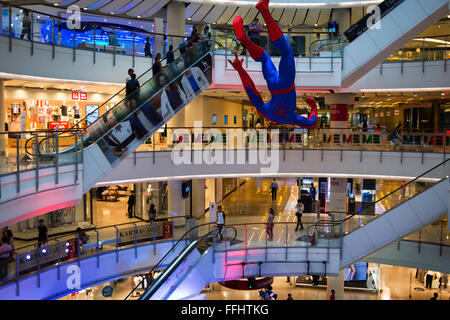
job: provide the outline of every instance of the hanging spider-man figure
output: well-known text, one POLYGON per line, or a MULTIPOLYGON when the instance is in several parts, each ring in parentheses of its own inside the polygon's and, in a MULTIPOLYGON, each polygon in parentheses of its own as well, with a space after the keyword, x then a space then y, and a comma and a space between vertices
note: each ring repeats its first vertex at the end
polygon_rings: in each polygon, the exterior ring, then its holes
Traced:
POLYGON ((314 98, 307 98, 306 101, 311 108, 310 118, 306 118, 296 114, 296 105, 295 78, 296 73, 293 53, 281 30, 271 15, 268 8, 269 0, 260 0, 256 6, 265 20, 271 42, 282 52, 278 73, 267 52, 262 48, 250 41, 244 32, 242 16, 238 16, 234 19, 233 24, 237 39, 243 44, 250 54, 253 59, 262 63, 262 70, 272 96, 271 100, 266 103, 264 103, 252 80, 242 65, 243 59, 239 60, 237 54, 234 61, 228 60, 239 74, 245 89, 250 100, 257 109, 260 115, 271 121, 299 126, 305 128, 314 129, 317 121, 317 106, 314 98))

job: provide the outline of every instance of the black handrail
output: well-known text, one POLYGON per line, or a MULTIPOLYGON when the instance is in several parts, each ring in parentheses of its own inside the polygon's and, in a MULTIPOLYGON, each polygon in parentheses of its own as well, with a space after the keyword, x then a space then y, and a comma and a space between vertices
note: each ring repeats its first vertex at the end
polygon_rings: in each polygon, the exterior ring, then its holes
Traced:
MULTIPOLYGON (((187 235, 193 231, 193 230, 203 226, 212 225, 217 224, 215 223, 206 223, 194 227, 189 230, 183 234, 183 235, 172 247, 148 273, 150 275, 152 272, 160 267, 167 256, 169 256, 182 241, 186 241, 187 237, 187 235)), ((127 300, 139 286, 147 279, 145 278, 140 281, 138 285, 136 285, 133 289, 123 300, 127 300)), ((184 252, 180 252, 180 253, 177 257, 183 253, 184 252)))
MULTIPOLYGON (((335 211, 335 213, 346 213, 347 217, 343 219, 334 221, 322 220, 317 221, 314 225, 310 225, 307 229, 308 236, 310 228, 315 227, 317 230, 317 226, 334 226, 339 225, 350 219, 356 215, 360 215, 363 211, 376 206, 376 204, 390 196, 400 190, 415 182, 420 179, 428 173, 443 165, 450 161, 450 159, 448 159, 428 170, 407 183, 394 190, 383 197, 372 203, 365 209, 361 210, 357 213, 354 212, 349 215, 348 216, 349 212, 345 211, 346 212, 340 211, 335 211)), ((389 209, 392 210, 393 208, 389 209)))

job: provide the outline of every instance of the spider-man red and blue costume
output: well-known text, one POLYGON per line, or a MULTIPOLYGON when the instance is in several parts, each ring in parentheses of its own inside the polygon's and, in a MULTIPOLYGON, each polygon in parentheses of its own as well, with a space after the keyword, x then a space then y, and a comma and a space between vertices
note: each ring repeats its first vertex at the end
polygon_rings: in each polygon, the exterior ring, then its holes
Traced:
POLYGON ((317 121, 317 108, 315 100, 307 97, 306 102, 310 105, 311 109, 310 117, 306 118, 298 115, 295 113, 297 102, 295 88, 295 63, 292 50, 279 27, 272 17, 268 8, 269 0, 260 0, 256 6, 266 22, 270 40, 282 53, 278 72, 268 54, 264 49, 255 44, 248 39, 244 31, 242 16, 237 16, 232 23, 236 33, 236 37, 246 48, 254 60, 262 63, 262 71, 272 97, 270 101, 264 103, 252 80, 242 65, 243 59, 239 60, 236 52, 234 61, 228 60, 238 72, 248 96, 250 100, 257 109, 260 115, 270 121, 294 125, 310 129, 314 129, 317 121))

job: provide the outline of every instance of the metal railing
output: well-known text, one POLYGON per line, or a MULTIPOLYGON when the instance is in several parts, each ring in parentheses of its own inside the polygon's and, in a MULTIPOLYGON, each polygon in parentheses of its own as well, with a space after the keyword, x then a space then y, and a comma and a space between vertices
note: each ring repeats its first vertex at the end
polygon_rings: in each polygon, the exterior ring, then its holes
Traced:
MULTIPOLYGON (((39 180, 41 170, 48 168, 55 168, 55 185, 59 184, 60 172, 59 167, 67 165, 75 165, 73 185, 79 183, 79 166, 83 160, 83 143, 82 145, 83 134, 81 130, 74 129, 72 130, 31 131, 11 132, 0 132, 0 139, 3 139, 5 143, 5 155, 0 158, 0 178, 8 175, 15 174, 16 193, 21 193, 21 175, 29 171, 34 171, 35 192, 39 192, 47 190, 40 185, 39 180), (51 156, 42 157, 32 156, 33 153, 36 154, 38 148, 43 140, 47 141, 45 147, 50 148, 49 143, 52 149, 57 151, 51 156), (64 154, 59 151, 69 147, 73 152, 64 154)), ((0 204, 6 196, 1 191, 2 182, 0 184, 0 204)))
POLYGON ((380 151, 380 161, 382 161, 382 153, 386 151, 407 152, 418 152, 423 153, 427 152, 442 153, 444 159, 446 159, 450 144, 450 136, 446 134, 432 133, 411 133, 407 132, 399 134, 400 144, 395 144, 389 140, 389 132, 384 129, 319 129, 311 130, 294 128, 290 126, 280 126, 268 128, 261 127, 257 129, 245 127, 224 127, 216 126, 212 127, 166 127, 165 138, 160 134, 154 135, 136 150, 136 152, 163 151, 180 150, 200 150, 213 147, 224 150, 231 149, 250 149, 263 143, 269 150, 272 146, 282 150, 337 150, 342 152, 347 150, 360 151, 380 151), (238 141, 234 140, 236 135, 238 141))
POLYGON ((450 174, 450 159, 448 159, 408 182, 403 184, 398 188, 377 200, 362 207, 359 212, 330 212, 330 219, 322 220, 317 221, 314 225, 308 227, 308 234, 315 232, 331 238, 342 238, 342 236, 350 233, 366 225, 377 218, 412 198, 417 196, 441 181, 449 178, 450 174), (376 207, 382 208, 382 210, 375 210, 376 207))
MULTIPOLYGON (((1 286, 14 281, 19 289, 21 279, 33 274, 37 275, 37 287, 40 287, 40 273, 44 270, 50 268, 58 268, 57 277, 60 278, 60 269, 63 263, 77 262, 80 267, 80 260, 95 256, 97 257, 97 269, 99 265, 99 256, 109 252, 116 252, 116 262, 118 262, 119 250, 134 248, 136 258, 138 251, 138 246, 145 243, 154 243, 154 251, 158 242, 165 241, 174 242, 189 229, 197 223, 189 216, 180 216, 178 217, 161 217, 153 221, 144 221, 120 224, 98 228, 84 232, 87 238, 75 233, 52 238, 42 244, 38 243, 17 248, 14 248, 13 258, 8 267, 8 275, 2 281, 1 286)), ((20 294, 17 288, 16 295, 20 294)))

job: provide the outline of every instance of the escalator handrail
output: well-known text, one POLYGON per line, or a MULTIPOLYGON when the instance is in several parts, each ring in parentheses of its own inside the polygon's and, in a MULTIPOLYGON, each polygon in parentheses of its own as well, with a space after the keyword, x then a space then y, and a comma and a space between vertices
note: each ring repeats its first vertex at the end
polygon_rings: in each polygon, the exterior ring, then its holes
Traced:
MULTIPOLYGON (((172 273, 184 260, 192 251, 197 245, 199 243, 212 235, 215 236, 216 231, 215 229, 207 233, 200 238, 194 240, 187 246, 182 251, 159 277, 145 290, 144 294, 140 296, 139 300, 148 300, 161 286, 164 282, 172 273)), ((235 227, 231 226, 226 226, 225 224, 224 228, 231 228, 235 230, 234 234, 234 238, 229 241, 232 241, 237 237, 237 231, 235 227)))
MULTIPOLYGON (((173 82, 175 81, 193 66, 197 63, 207 55, 211 53, 211 51, 208 51, 195 61, 192 62, 190 67, 184 70, 178 75, 157 91, 149 98, 137 108, 130 112, 126 117, 122 119, 119 123, 127 120, 138 110, 150 100, 158 94, 173 82)), ((98 121, 99 121, 104 117, 116 107, 122 103, 128 97, 125 97, 117 103, 114 107, 110 109, 90 125, 90 126, 94 125, 98 121)), ((107 135, 115 127, 112 127, 101 136, 94 141, 90 142, 93 144, 101 139, 107 135)), ((196 47, 200 46, 201 42, 197 42, 190 50, 196 47)), ((141 85, 141 87, 153 79, 155 77, 152 77, 141 85)), ((139 91, 137 88, 131 95, 139 91)), ((55 154, 52 152, 50 153, 44 153, 47 155, 55 154)), ((86 135, 83 139, 85 139, 90 135, 86 135)), ((83 130, 87 130, 88 127, 83 129, 83 130)))
MULTIPOLYGON (((308 236, 310 228, 320 226, 334 226, 339 225, 350 219, 356 215, 359 215, 363 211, 375 206, 376 204, 390 196, 400 190, 417 181, 430 172, 443 165, 445 166, 448 161, 450 161, 450 158, 449 158, 423 173, 410 181, 384 196, 376 201, 371 203, 368 207, 356 213, 354 212, 349 215, 348 216, 349 212, 341 212, 335 211, 335 213, 346 213, 347 217, 343 219, 339 220, 332 221, 324 220, 318 220, 315 224, 311 225, 307 228, 308 236)), ((449 177, 444 177, 441 181, 448 178, 449 177)), ((392 210, 393 208, 389 209, 392 210)))
MULTIPOLYGON (((149 274, 155 270, 160 266, 161 266, 163 261, 165 260, 167 256, 169 256, 182 241, 186 241, 187 237, 187 235, 193 231, 193 230, 203 226, 214 225, 217 223, 206 223, 194 227, 189 230, 183 234, 180 238, 172 247, 158 262, 149 272, 149 274)), ((133 289, 123 300, 127 300, 138 287, 144 282, 145 278, 140 281, 138 285, 136 285, 133 289)))
MULTIPOLYGON (((71 128, 79 126, 79 124, 86 120, 88 116, 89 116, 98 110, 112 99, 117 96, 127 88, 125 87, 124 87, 121 89, 95 109, 88 114, 85 115, 85 117, 75 123, 71 128)), ((138 80, 140 79, 151 70, 154 69, 151 67, 142 74, 137 78, 135 79, 138 80)), ((165 56, 162 60, 161 58, 161 62, 167 59, 167 56, 165 56)), ((178 47, 177 49, 172 52, 174 53, 180 50, 179 49, 178 47)), ((110 109, 110 110, 114 109, 115 105, 114 107, 110 109)), ((105 114, 110 111, 108 110, 105 114)), ((149 79, 150 81, 153 77, 149 79)), ((135 92, 133 90, 133 92, 131 94, 135 92)), ((98 120, 97 118, 96 122, 98 120)))
MULTIPOLYGON (((200 61, 206 56, 212 52, 208 51, 196 60, 192 62, 190 66, 181 72, 165 85, 158 90, 150 97, 146 101, 141 103, 141 105, 132 111, 119 122, 117 123, 121 123, 129 119, 132 115, 136 113, 136 111, 141 109, 145 104, 156 96, 162 91, 174 82, 178 80, 182 76, 192 67, 200 61)), ((115 126, 113 126, 104 133, 94 141, 90 142, 93 144, 104 138, 106 136, 113 130, 115 126)), ((110 112, 119 104, 126 99, 126 97, 117 103, 115 107, 110 109, 108 112, 104 114, 95 121, 99 121, 102 118, 109 112, 110 112)), ((195 46, 190 49, 191 50, 196 46, 200 45, 198 42, 195 46)), ((146 82, 142 86, 153 79, 153 77, 146 82)), ((134 91, 138 93, 138 90, 134 91)), ((92 125, 96 122, 93 123, 92 125)))

